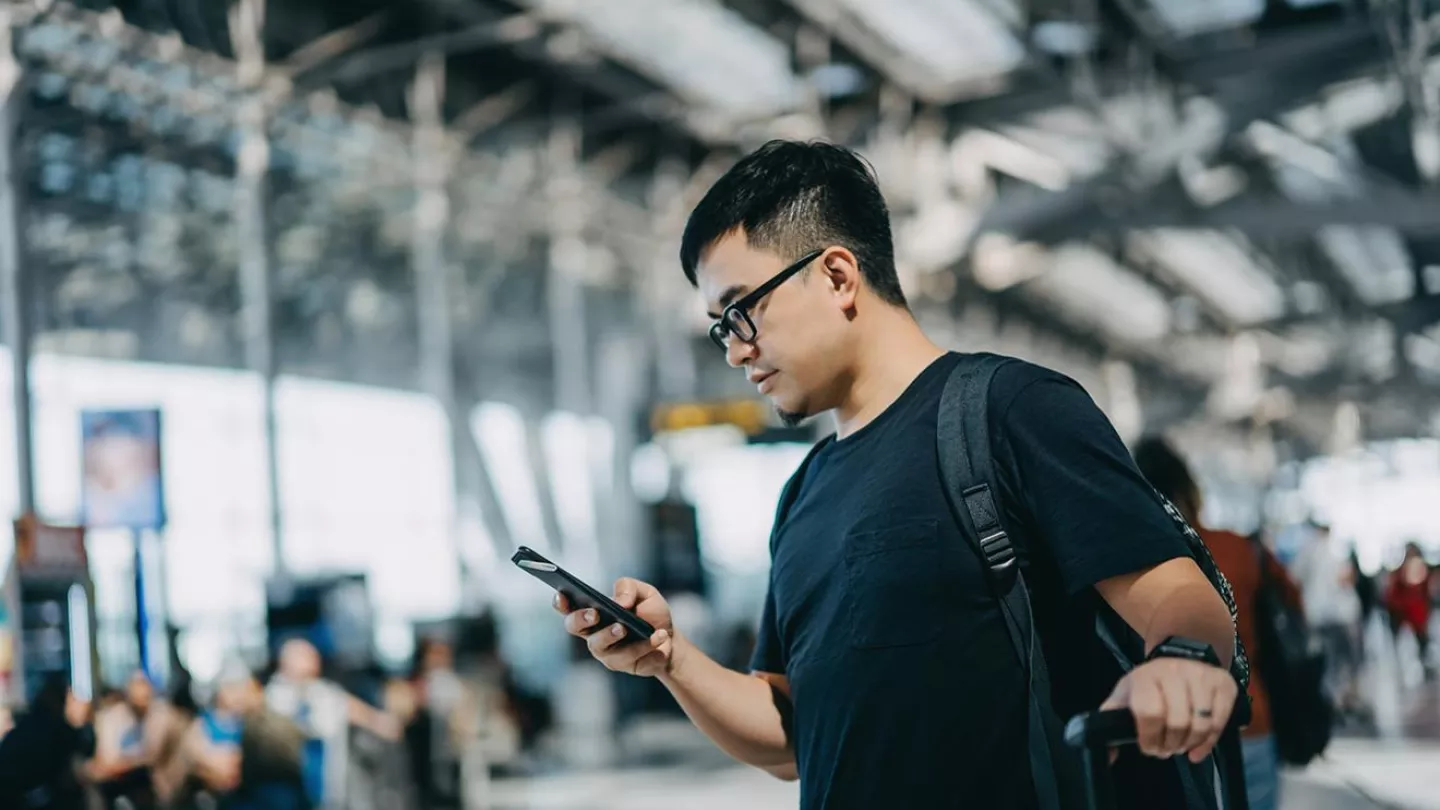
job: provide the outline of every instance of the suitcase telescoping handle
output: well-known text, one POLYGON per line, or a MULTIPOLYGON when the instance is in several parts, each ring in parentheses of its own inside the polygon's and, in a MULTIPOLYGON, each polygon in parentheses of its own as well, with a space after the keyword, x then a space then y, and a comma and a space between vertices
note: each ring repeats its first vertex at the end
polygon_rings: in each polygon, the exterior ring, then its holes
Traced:
POLYGON ((1136 743, 1138 736, 1134 715, 1127 709, 1083 713, 1072 718, 1065 728, 1064 738, 1067 745, 1079 750, 1082 758, 1086 783, 1086 810, 1109 810, 1114 807, 1114 791, 1109 772, 1110 762, 1109 749, 1136 743))
POLYGON ((1066 744, 1074 748, 1101 749, 1129 745, 1137 742, 1138 734, 1134 715, 1127 709, 1083 713, 1072 718, 1066 727, 1064 736, 1066 744))

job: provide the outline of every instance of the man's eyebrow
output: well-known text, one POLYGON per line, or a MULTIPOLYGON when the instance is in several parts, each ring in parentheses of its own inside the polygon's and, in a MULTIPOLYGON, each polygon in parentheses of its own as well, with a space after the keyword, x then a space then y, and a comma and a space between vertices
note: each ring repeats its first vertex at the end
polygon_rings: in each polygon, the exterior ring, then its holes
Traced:
MULTIPOLYGON (((747 292, 748 288, 744 285, 733 285, 725 290, 719 297, 719 303, 722 308, 727 307, 737 299, 741 297, 747 292)), ((707 316, 717 320, 721 317, 721 313, 713 312, 707 312, 707 316)))

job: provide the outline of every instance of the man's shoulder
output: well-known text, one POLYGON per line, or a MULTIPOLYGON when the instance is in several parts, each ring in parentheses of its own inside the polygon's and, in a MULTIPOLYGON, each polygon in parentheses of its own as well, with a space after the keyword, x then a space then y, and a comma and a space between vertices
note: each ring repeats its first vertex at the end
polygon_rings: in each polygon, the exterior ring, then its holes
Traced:
POLYGON ((988 403, 992 421, 1009 410, 1016 400, 1038 386, 1054 385, 1072 387, 1083 391, 1083 387, 1072 378, 1058 371, 1021 358, 1002 354, 981 352, 977 353, 953 353, 953 368, 960 368, 963 364, 990 361, 998 364, 989 388, 988 403))

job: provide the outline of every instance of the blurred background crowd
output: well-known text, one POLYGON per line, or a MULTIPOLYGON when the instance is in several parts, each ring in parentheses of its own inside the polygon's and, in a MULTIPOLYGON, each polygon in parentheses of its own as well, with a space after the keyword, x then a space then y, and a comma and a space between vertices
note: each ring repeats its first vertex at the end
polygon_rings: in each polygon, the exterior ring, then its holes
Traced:
POLYGON ((944 346, 1015 354, 1080 380, 1130 444, 1162 433, 1194 472, 1200 522, 1264 548, 1290 579, 1323 657, 1337 731, 1325 758, 1291 773, 1287 807, 1440 807, 1433 785, 1440 717, 1432 627, 1440 550, 1440 2, 1404 0, 0 0, 0 512, 17 520, 1 542, 0 806, 609 809, 608 779, 653 786, 626 807, 794 807, 794 787, 734 771, 687 727, 661 686, 605 673, 565 636, 545 588, 506 562, 524 543, 600 586, 623 574, 649 580, 670 597, 678 626, 722 662, 744 669, 764 594, 775 496, 826 423, 783 429, 704 336, 708 323, 677 265, 678 235, 692 204, 736 158, 770 138, 824 138, 855 147, 873 163, 892 208, 901 278, 918 320, 944 346))

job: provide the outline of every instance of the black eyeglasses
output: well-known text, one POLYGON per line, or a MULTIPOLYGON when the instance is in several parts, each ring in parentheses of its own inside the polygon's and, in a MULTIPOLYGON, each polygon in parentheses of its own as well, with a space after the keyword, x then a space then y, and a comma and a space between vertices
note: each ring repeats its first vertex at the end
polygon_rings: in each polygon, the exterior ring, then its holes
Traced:
POLYGON ((819 249, 805 255, 753 290, 724 308, 719 319, 709 330, 709 335, 713 342, 723 350, 728 350, 729 341, 732 336, 746 343, 751 343, 756 339, 758 332, 749 312, 763 298, 824 253, 826 249, 819 249))

